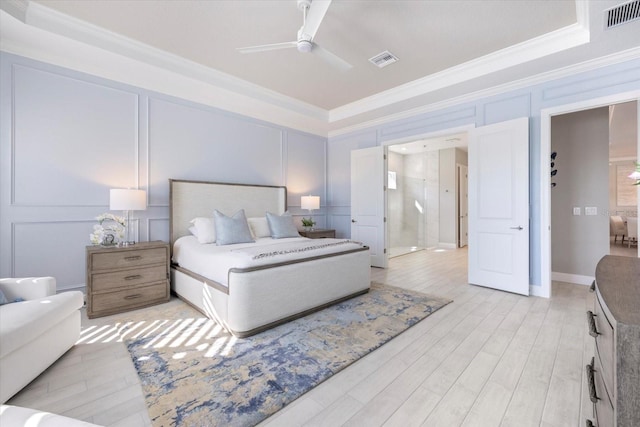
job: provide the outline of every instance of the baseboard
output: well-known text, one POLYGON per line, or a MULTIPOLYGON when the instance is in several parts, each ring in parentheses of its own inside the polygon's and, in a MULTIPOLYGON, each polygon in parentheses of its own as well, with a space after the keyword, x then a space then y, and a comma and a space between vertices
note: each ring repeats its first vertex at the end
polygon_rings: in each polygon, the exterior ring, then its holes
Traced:
POLYGON ((547 293, 543 291, 542 286, 538 286, 530 285, 529 288, 529 295, 539 297, 547 298, 551 297, 547 293))
POLYGON ((457 245, 454 243, 445 243, 439 242, 438 245, 439 248, 448 249, 457 249, 457 245))
POLYGON ((552 272, 551 275, 552 280, 557 281, 565 282, 582 285, 587 285, 587 286, 591 285, 595 278, 595 277, 591 276, 587 276, 572 274, 562 273, 556 272, 552 272))

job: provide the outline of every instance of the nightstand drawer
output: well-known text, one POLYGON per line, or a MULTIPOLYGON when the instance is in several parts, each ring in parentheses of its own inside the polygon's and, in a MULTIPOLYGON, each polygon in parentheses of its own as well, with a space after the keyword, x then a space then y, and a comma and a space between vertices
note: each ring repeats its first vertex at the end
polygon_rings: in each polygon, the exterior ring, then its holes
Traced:
POLYGON ((167 252, 164 247, 156 248, 112 251, 106 250, 102 252, 93 253, 91 257, 91 266, 93 270, 110 270, 119 268, 134 267, 155 264, 161 264, 166 263, 167 256, 167 252))
POLYGON ((134 287, 113 292, 91 295, 91 308, 92 312, 99 313, 102 311, 109 312, 116 312, 123 311, 123 309, 149 305, 162 301, 168 301, 169 296, 166 281, 141 287, 134 287))
POLYGON ((163 264, 158 266, 143 267, 132 270, 120 270, 112 272, 98 273, 92 275, 92 292, 102 292, 114 290, 118 288, 127 287, 166 280, 166 266, 163 264))

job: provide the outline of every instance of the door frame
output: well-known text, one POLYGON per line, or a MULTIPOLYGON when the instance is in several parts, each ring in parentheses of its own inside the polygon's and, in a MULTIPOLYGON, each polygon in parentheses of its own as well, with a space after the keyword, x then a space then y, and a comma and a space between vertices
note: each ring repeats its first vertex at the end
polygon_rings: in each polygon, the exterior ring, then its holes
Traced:
MULTIPOLYGON (((382 141, 382 145, 384 148, 384 152, 388 157, 388 146, 412 142, 423 139, 431 139, 455 134, 464 133, 468 134, 471 130, 476 128, 475 122, 474 124, 469 124, 426 133, 417 134, 401 138, 382 141)), ((385 248, 390 241, 389 232, 389 227, 387 227, 387 232, 385 236, 385 248)), ((385 200, 385 212, 388 212, 388 196, 385 200)), ((388 168, 385 169, 385 181, 388 168)), ((456 248, 458 245, 458 241, 456 238, 456 248)), ((456 225, 456 237, 457 235, 457 227, 456 225)), ((456 182, 457 180, 457 171, 456 173, 456 182)), ((387 252, 387 260, 389 255, 387 252)), ((468 262, 467 264, 467 270, 468 268, 468 262)))
MULTIPOLYGON (((456 201, 457 229, 457 248, 465 247, 461 246, 461 242, 462 238, 461 233, 461 229, 460 225, 462 221, 461 220, 461 183, 463 180, 461 177, 461 172, 463 167, 465 170, 465 188, 468 195, 468 165, 464 165, 456 162, 456 181, 456 190, 457 194, 456 201)), ((468 244, 468 197, 469 196, 465 195, 467 210, 467 214, 465 220, 465 229, 467 235, 464 242, 466 247, 468 244)))
POLYGON ((548 166, 551 153, 551 118, 555 116, 627 102, 636 101, 638 106, 637 128, 638 126, 637 145, 638 152, 640 155, 640 89, 611 95, 542 109, 540 115, 541 119, 540 152, 540 168, 541 172, 540 179, 540 236, 541 286, 530 286, 531 295, 549 298, 552 293, 551 264, 551 178, 549 173, 544 173, 546 164, 548 166))

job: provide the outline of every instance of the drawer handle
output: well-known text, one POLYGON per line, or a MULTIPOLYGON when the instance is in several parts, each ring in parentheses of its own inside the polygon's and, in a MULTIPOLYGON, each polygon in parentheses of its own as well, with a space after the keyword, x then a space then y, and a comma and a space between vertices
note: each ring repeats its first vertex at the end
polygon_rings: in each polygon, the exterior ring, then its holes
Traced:
POLYGON ((592 421, 587 419, 585 425, 586 423, 586 427, 594 427, 594 425, 592 421))
POLYGON ((143 257, 138 255, 139 256, 129 256, 124 258, 126 262, 127 261, 132 261, 139 260, 143 257))
POLYGON ((134 280, 142 278, 142 275, 137 274, 139 275, 135 275, 127 276, 123 279, 125 280, 134 280))
MULTIPOLYGON (((589 292, 594 292, 596 287, 596 280, 593 280, 593 281, 589 288, 589 292)), ((588 419, 587 421, 589 421, 588 419)))
POLYGON ((123 297, 126 300, 131 300, 136 299, 142 297, 142 294, 134 294, 123 297))
POLYGON ((596 403, 598 399, 596 392, 594 376, 594 358, 592 357, 591 363, 586 365, 586 373, 588 382, 589 396, 591 402, 596 403))
POLYGON ((587 311, 587 319, 589 327, 589 335, 590 335, 595 338, 600 334, 597 330, 595 322, 595 318, 596 316, 591 310, 587 311))

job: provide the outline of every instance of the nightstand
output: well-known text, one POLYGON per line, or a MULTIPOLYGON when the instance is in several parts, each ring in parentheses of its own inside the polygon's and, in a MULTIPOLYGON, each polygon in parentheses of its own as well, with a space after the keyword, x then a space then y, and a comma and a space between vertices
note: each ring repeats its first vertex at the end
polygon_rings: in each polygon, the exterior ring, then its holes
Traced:
POLYGON ((335 229, 315 229, 310 231, 305 230, 298 232, 301 236, 313 239, 326 238, 335 238, 335 229))
POLYGON ((170 296, 169 279, 169 244, 161 241, 154 242, 141 242, 131 246, 117 247, 86 246, 87 281, 86 285, 87 309, 87 316, 91 318, 109 315, 169 301, 170 296))

